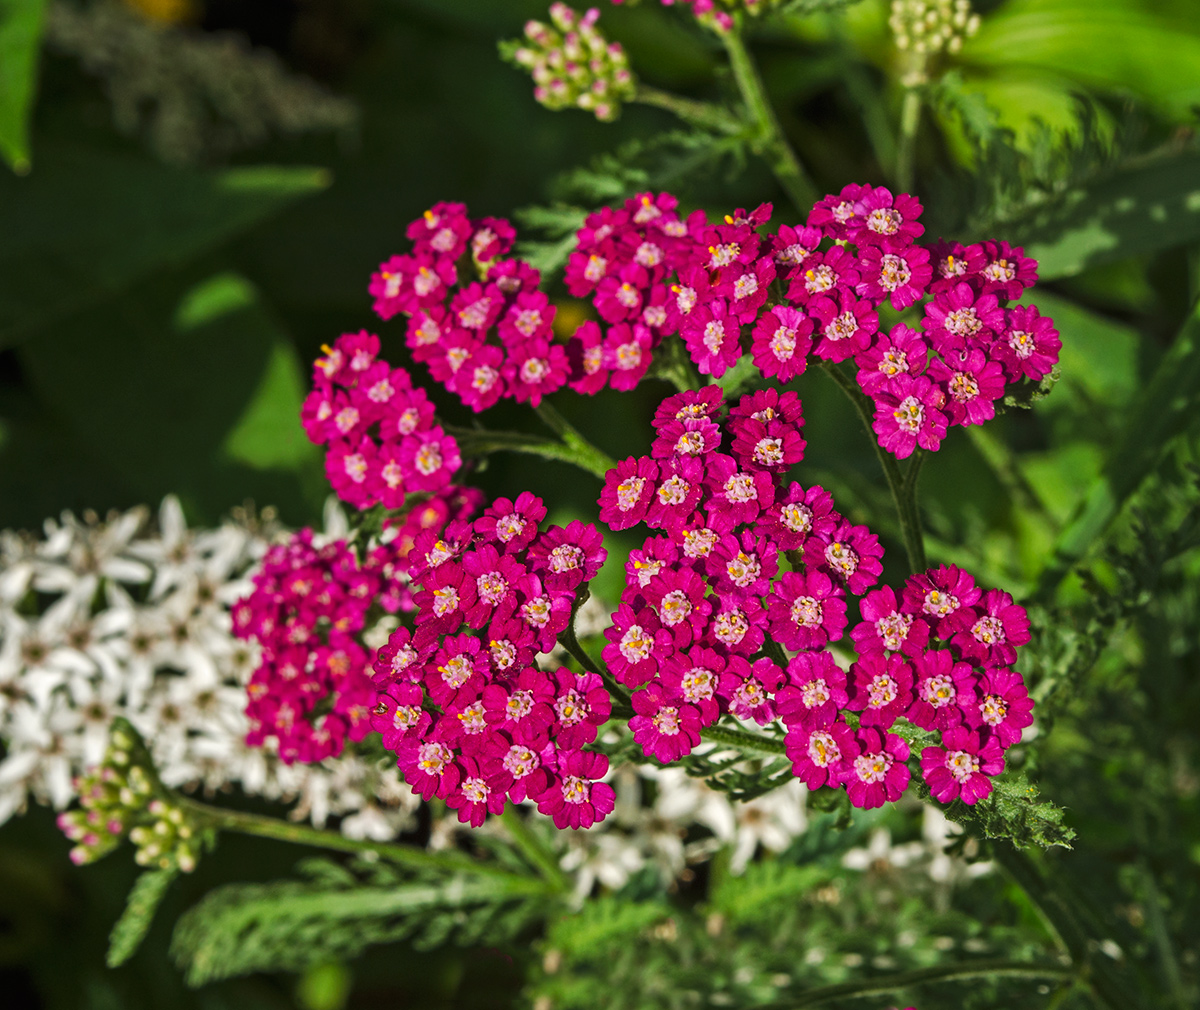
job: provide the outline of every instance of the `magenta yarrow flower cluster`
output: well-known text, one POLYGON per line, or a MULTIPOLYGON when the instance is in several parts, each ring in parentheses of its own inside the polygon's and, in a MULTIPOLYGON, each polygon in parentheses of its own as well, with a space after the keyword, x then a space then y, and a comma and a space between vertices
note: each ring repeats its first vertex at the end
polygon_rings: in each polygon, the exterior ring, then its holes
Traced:
POLYGON ((506 397, 537 406, 543 397, 565 385, 570 375, 565 349, 552 341, 555 308, 538 288, 542 276, 537 270, 521 259, 501 259, 512 249, 516 232, 506 220, 494 218, 470 219, 463 204, 439 203, 410 225, 407 234, 413 243, 412 253, 392 257, 372 276, 369 288, 377 314, 387 321, 400 313, 408 317, 407 343, 415 360, 427 365, 433 378, 458 395, 466 405, 479 412, 506 397))
POLYGON ((472 489, 456 489, 430 499, 395 521, 361 564, 353 547, 342 540, 316 547, 311 529, 304 529, 269 550, 253 580, 253 592, 233 605, 232 623, 235 636, 260 643, 262 655, 247 687, 248 745, 261 746, 275 738, 282 761, 310 763, 341 753, 346 739, 361 741, 369 731, 375 692, 370 673, 376 652, 363 644, 360 637, 373 607, 390 614, 415 609, 408 576, 413 542, 475 512, 480 496, 472 489))
MULTIPOLYGON (((664 6, 679 6, 689 8, 699 22, 722 32, 731 30, 734 24, 733 13, 741 10, 755 16, 777 5, 781 0, 660 0, 664 6)), ((620 5, 624 0, 611 0, 615 4, 620 5)))
POLYGON ((525 42, 503 46, 502 50, 512 61, 530 72, 535 84, 534 98, 548 109, 579 108, 591 112, 602 121, 615 120, 622 104, 634 98, 636 86, 625 51, 619 43, 611 43, 595 28, 600 12, 594 7, 581 14, 562 3, 555 3, 549 9, 550 25, 535 21, 528 21, 524 30, 525 42))
POLYGON ((606 756, 585 750, 611 712, 611 699, 599 676, 562 669, 552 672, 540 670, 533 657, 551 650, 572 617, 577 597, 607 556, 597 527, 579 522, 538 531, 546 510, 542 500, 527 492, 513 500, 498 499, 473 523, 453 522, 440 535, 422 534, 414 549, 414 578, 419 585, 415 630, 399 627, 375 660, 377 696, 370 722, 397 757, 406 782, 426 799, 436 795, 457 811, 461 821, 477 826, 491 813, 501 813, 507 797, 518 803, 529 798, 561 828, 589 827, 613 808, 613 789, 598 781, 609 769, 606 756))
POLYGON ((701 731, 725 714, 763 727, 779 719, 787 729, 786 745, 795 773, 811 787, 845 787, 855 806, 872 807, 897 798, 909 782, 908 745, 891 728, 900 717, 941 735, 941 745, 924 749, 921 765, 934 796, 974 803, 991 790, 989 778, 1004 769, 1002 753, 1032 720, 1023 681, 1010 667, 1029 635, 1026 613, 1004 592, 984 592, 957 568, 941 568, 910 579, 899 601, 890 587, 871 591, 882 571, 882 548, 868 528, 847 522, 824 489, 786 482, 786 471, 803 456, 801 404, 794 393, 769 390, 748 394, 725 414, 721 390, 711 386, 665 399, 653 420, 657 435, 650 456, 625 460, 608 473, 599 503, 601 520, 617 531, 643 522, 664 532, 630 554, 626 587, 603 653, 611 673, 633 691, 631 729, 647 755, 668 762, 680 759, 699 743, 701 731), (846 674, 827 647, 845 637, 849 596, 859 596, 862 620, 850 634, 860 656, 846 674), (853 728, 847 713, 860 713, 853 728))
POLYGON ((390 510, 404 507, 408 495, 415 492, 440 492, 447 488, 463 463, 456 441, 434 422, 434 407, 423 390, 414 387, 406 370, 392 367, 379 357, 380 338, 364 331, 341 336, 314 364, 314 385, 302 408, 301 421, 311 442, 326 446, 326 475, 339 498, 360 510, 379 504, 390 510))

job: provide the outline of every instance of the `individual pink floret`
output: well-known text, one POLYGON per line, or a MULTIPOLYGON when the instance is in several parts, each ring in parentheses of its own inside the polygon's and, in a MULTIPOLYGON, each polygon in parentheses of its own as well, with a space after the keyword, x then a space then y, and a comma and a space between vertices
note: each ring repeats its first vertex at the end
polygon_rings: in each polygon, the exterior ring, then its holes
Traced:
POLYGON ((945 804, 958 799, 971 806, 992 792, 991 777, 998 775, 1004 770, 1003 752, 996 737, 986 732, 982 734, 963 727, 956 727, 945 732, 942 738, 942 746, 925 747, 921 755, 922 772, 933 796, 945 804))

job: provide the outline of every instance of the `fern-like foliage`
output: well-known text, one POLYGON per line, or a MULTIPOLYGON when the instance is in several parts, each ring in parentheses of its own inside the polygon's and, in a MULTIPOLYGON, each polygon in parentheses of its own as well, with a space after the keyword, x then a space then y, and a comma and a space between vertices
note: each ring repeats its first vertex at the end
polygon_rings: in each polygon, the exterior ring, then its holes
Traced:
POLYGON ((407 879, 387 864, 358 864, 354 871, 326 860, 311 860, 301 866, 308 880, 275 882, 263 885, 233 884, 213 891, 178 920, 172 942, 172 954, 191 986, 260 970, 296 970, 324 960, 353 957, 370 945, 406 939, 417 949, 429 949, 451 941, 463 944, 503 942, 546 913, 551 903, 541 882, 515 877, 469 877, 460 875, 431 879, 407 879))
POLYGON ((126 962, 136 952, 147 932, 155 913, 171 884, 180 871, 178 865, 173 863, 168 869, 149 869, 139 876, 129 894, 124 912, 115 924, 111 933, 107 961, 109 968, 115 968, 126 962))

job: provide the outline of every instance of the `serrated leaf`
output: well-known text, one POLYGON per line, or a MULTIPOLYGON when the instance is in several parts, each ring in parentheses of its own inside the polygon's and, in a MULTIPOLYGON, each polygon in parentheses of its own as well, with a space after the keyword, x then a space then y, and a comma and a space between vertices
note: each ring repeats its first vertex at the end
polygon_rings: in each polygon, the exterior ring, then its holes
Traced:
POLYGON ((171 883, 179 873, 177 865, 169 868, 144 871, 136 880, 128 896, 126 907, 111 931, 106 963, 111 968, 115 968, 126 962, 135 953, 145 936, 155 913, 171 883))
POLYGON ((1171 248, 1200 239, 1200 151, 1189 150, 1179 154, 1158 156, 1135 164, 1068 193, 1039 210, 1027 221, 1018 222, 1009 241, 1025 245, 1026 253, 1039 261, 1039 278, 1045 280, 1073 276, 1094 265, 1171 248))
POLYGON ((44 22, 45 0, 0 0, 0 153, 14 170, 23 174, 29 167, 28 125, 35 92, 39 49, 44 22))
POLYGON ((361 886, 351 888, 287 882, 264 885, 231 885, 214 890, 179 919, 170 948, 177 964, 185 970, 188 985, 197 986, 210 981, 261 970, 296 970, 321 961, 351 957, 370 945, 409 936, 415 945, 438 945, 477 914, 491 915, 494 907, 541 892, 542 884, 534 880, 455 877, 432 884, 405 884, 384 888, 361 886))
POLYGON ((989 839, 1008 839, 1019 848, 1034 846, 1042 848, 1060 847, 1071 848, 1071 842, 1075 837, 1075 831, 1064 823, 1065 812, 1052 802, 1038 799, 1039 791, 1024 774, 1003 776, 993 780, 993 791, 988 797, 971 807, 957 801, 945 810, 948 818, 962 824, 971 831, 989 839))

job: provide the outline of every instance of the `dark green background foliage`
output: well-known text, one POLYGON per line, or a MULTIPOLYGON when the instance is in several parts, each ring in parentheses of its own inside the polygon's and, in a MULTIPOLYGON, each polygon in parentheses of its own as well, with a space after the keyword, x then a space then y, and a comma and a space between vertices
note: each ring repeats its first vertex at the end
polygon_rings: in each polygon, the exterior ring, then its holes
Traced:
MULTIPOLYGON (((228 836, 196 872, 173 883, 140 951, 122 968, 105 969, 106 940, 135 876, 127 857, 75 870, 50 815, 38 809, 0 829, 0 989, 5 1007, 501 1007, 548 997, 554 1007, 804 1006, 806 989, 912 971, 910 988, 828 1006, 1090 1008, 1094 996, 1055 977, 922 982, 920 972, 958 958, 1088 962, 1095 990, 1130 1007, 1190 1007, 1196 1002, 1200 929, 1200 570, 1196 457, 1200 449, 1200 258, 1200 154, 1193 135, 1200 84, 1200 31, 1191 0, 988 0, 980 33, 930 89, 916 147, 916 191, 926 207, 927 235, 1022 242, 1043 264, 1034 299, 1063 335, 1061 377, 1049 397, 968 432, 957 428, 925 468, 920 491, 931 561, 964 564, 983 582, 1032 600, 1035 634, 1024 667, 1040 706, 1039 739, 1012 751, 1011 795, 1033 781, 1052 808, 1002 803, 969 824, 979 834, 1071 843, 1014 863, 1008 842, 982 843, 1004 870, 934 894, 928 879, 883 862, 863 872, 843 869, 841 855, 883 825, 899 844, 921 830, 911 810, 821 819, 790 851, 732 877, 722 856, 666 893, 645 877, 567 917, 524 901, 482 899, 424 916, 418 899, 446 883, 371 878, 367 868, 314 863, 301 878, 294 846, 228 836), (205 972, 203 956, 231 958, 200 928, 228 916, 267 924, 226 971, 205 972), (322 935, 309 918, 273 918, 261 903, 316 894, 317 922, 342 922, 303 958, 289 937, 322 935), (190 990, 168 954, 171 925, 186 911, 174 952, 195 979, 283 967, 190 990), (343 899, 368 885, 395 905, 374 917, 343 899), (263 893, 249 886, 290 874, 292 891, 263 893)), ((435 200, 465 200, 473 213, 516 217, 539 264, 557 263, 582 209, 656 187, 717 213, 774 200, 778 221, 803 218, 744 140, 694 132, 661 110, 631 106, 614 126, 537 107, 528 80, 496 58, 496 43, 546 11, 543 0, 206 0, 189 31, 236 30, 356 105, 350 127, 202 151, 187 167, 167 163, 146 124, 115 124, 104 84, 53 45, 41 52, 35 102, 30 84, 41 3, 0 0, 0 153, 23 173, 0 172, 0 527, 31 527, 64 508, 119 509, 178 492, 193 523, 211 523, 245 499, 276 506, 290 525, 316 522, 326 491, 320 458, 295 421, 317 348, 341 332, 376 329, 392 362, 406 363, 399 327, 373 318, 365 285, 378 261, 403 249, 403 227, 435 200)), ((783 127, 822 191, 893 179, 899 99, 881 2, 800 3, 751 38, 783 127)), ((870 445, 838 390, 816 373, 800 379, 810 449, 797 477, 833 490, 842 510, 883 537, 892 585, 905 575, 898 527, 870 445)), ((686 19, 651 2, 606 10, 602 21, 648 84, 709 101, 734 101, 720 46, 686 19)), ((583 432, 616 457, 644 452, 651 409, 669 387, 651 380, 633 393, 553 400, 583 432)), ((556 464, 498 455, 476 477, 489 493, 540 492, 565 516, 593 517, 598 483, 556 464)), ((525 409, 503 405, 485 417, 490 427, 530 429, 525 409)), ((612 600, 620 568, 611 565, 597 589, 612 600)), ((446 417, 470 420, 434 390, 446 417)))

